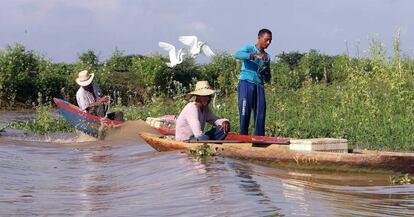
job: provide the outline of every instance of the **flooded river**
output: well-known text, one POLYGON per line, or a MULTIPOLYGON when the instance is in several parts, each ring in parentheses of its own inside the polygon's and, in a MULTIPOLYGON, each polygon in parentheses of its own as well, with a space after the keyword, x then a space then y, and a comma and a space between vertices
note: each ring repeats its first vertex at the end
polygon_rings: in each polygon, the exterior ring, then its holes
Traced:
POLYGON ((197 159, 182 152, 157 152, 139 138, 137 132, 151 130, 140 122, 133 122, 110 136, 106 141, 99 141, 73 133, 49 135, 45 137, 38 137, 18 131, 8 130, 0 136, 0 216, 234 216, 414 216, 414 185, 389 186, 389 174, 360 174, 328 173, 283 169, 263 166, 246 161, 219 157, 197 159))

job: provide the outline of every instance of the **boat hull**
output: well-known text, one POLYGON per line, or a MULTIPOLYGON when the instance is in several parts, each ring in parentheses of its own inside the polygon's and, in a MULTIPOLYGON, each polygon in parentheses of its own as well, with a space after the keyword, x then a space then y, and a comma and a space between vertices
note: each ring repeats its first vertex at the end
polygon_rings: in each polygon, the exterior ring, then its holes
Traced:
MULTIPOLYGON (((239 143, 226 143, 224 140, 222 144, 207 143, 213 151, 214 149, 216 155, 227 157, 262 160, 276 163, 289 162, 294 163, 299 166, 304 165, 334 166, 357 167, 373 169, 390 170, 397 172, 401 172, 414 173, 414 154, 410 153, 379 152, 377 151, 365 151, 357 153, 312 152, 304 151, 294 151, 289 149, 289 146, 280 144, 256 145, 252 143, 243 142, 239 143)), ((194 143, 180 142, 146 133, 142 133, 141 136, 148 144, 158 151, 189 150, 196 148, 206 143, 194 143)))
POLYGON ((112 127, 123 123, 120 121, 115 121, 108 119, 106 119, 83 112, 80 108, 70 103, 58 98, 52 98, 57 106, 60 113, 69 123, 77 129, 87 134, 95 137, 99 137, 99 129, 104 125, 112 127))

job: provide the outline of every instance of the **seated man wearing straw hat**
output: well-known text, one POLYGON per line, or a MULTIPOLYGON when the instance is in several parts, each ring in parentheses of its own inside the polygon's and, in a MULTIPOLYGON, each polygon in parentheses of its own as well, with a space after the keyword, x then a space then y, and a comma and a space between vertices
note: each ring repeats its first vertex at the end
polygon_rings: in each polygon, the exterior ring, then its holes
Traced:
POLYGON ((175 137, 177 141, 182 141, 194 139, 199 140, 223 140, 227 135, 230 129, 230 122, 226 119, 221 119, 217 118, 209 108, 209 104, 211 99, 211 95, 215 93, 215 90, 211 89, 208 81, 200 81, 196 83, 195 91, 188 93, 186 98, 190 99, 195 95, 195 102, 189 102, 184 108, 178 117, 176 123, 176 132, 175 137), (203 132, 206 122, 216 126, 209 131, 205 133, 203 132))
POLYGON ((77 84, 81 87, 77 90, 76 97, 78 105, 81 110, 93 115, 101 117, 107 117, 113 120, 123 120, 123 112, 115 112, 106 114, 106 110, 104 104, 105 103, 109 103, 110 97, 108 96, 101 96, 101 90, 96 82, 93 82, 94 77, 94 73, 90 73, 86 70, 82 70, 84 71, 79 72, 78 77, 76 80, 77 84))

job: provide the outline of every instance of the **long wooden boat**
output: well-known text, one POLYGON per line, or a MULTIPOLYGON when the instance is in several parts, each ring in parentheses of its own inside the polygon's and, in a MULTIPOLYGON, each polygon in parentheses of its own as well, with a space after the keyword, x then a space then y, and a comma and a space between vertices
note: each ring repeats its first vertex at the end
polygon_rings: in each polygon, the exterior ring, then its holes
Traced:
POLYGON ((338 168, 338 166, 343 166, 343 168, 354 167, 358 168, 391 170, 397 172, 414 173, 414 153, 400 153, 372 151, 365 151, 350 153, 320 152, 318 151, 295 151, 289 149, 289 145, 273 144, 257 144, 244 141, 237 142, 233 141, 227 143, 226 140, 220 141, 192 143, 193 142, 179 142, 165 136, 158 136, 147 133, 141 133, 140 135, 144 141, 158 151, 187 150, 196 149, 202 145, 207 144, 214 151, 216 155, 228 157, 247 159, 271 161, 273 163, 292 163, 295 165, 318 166, 338 168))
MULTIPOLYGON (((104 124, 111 127, 114 126, 118 126, 124 122, 106 119, 83 112, 80 108, 62 99, 57 98, 53 98, 53 100, 58 107, 59 111, 66 120, 77 129, 87 134, 95 137, 99 137, 99 130, 103 123, 104 124)), ((252 136, 233 134, 230 133, 226 138, 231 140, 254 141, 272 141, 284 143, 290 142, 288 138, 273 137, 267 136, 252 136)), ((152 127, 159 132, 164 135, 175 135, 175 129, 162 128, 158 128, 152 127)))

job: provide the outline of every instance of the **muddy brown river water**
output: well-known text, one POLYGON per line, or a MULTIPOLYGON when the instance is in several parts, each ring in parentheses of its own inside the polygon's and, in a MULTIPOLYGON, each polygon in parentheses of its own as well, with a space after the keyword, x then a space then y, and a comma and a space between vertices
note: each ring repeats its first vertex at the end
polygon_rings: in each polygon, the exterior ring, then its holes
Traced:
MULTIPOLYGON (((247 161, 218 157, 199 159, 178 151, 161 153, 154 150, 138 137, 138 132, 151 130, 138 120, 110 135, 105 141, 97 141, 91 138, 74 133, 61 133, 38 137, 28 133, 9 129, 0 135, 0 216, 414 216, 414 185, 390 186, 388 179, 390 174, 347 173, 317 172, 261 166, 247 161)), ((0 114, 0 120, 4 123, 22 115, 12 114, 0 114)), ((25 114, 27 119, 31 114, 25 114)))

